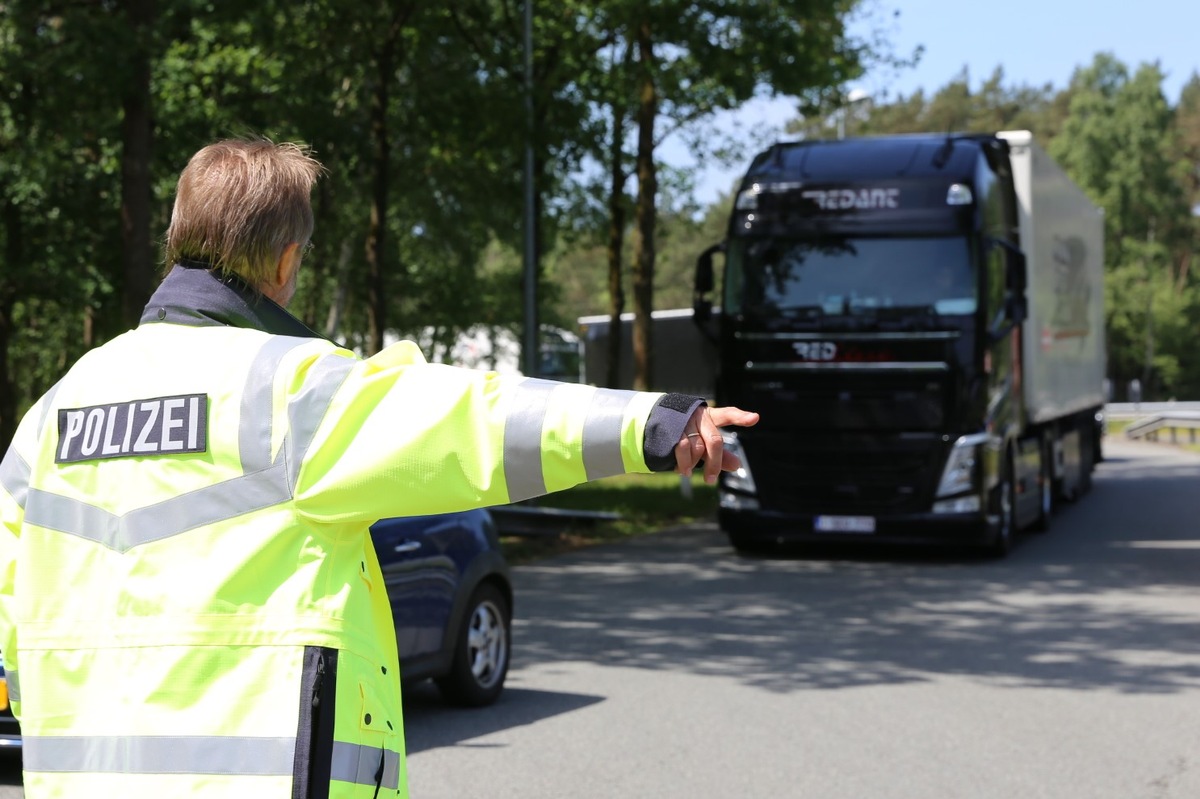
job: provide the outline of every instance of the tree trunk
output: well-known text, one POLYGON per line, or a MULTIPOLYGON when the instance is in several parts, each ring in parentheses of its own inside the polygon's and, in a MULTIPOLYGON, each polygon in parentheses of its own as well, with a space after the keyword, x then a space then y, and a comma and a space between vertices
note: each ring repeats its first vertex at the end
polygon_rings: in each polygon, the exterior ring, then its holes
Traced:
POLYGON ((129 52, 129 78, 123 97, 122 140, 123 144, 121 218, 123 245, 124 278, 122 290, 122 316, 125 327, 135 327, 151 294, 154 254, 151 235, 151 203, 152 191, 150 173, 153 139, 151 112, 151 69, 149 43, 155 19, 155 0, 125 0, 125 12, 131 33, 133 46, 129 52))
POLYGON ((388 322, 388 300, 385 277, 388 266, 386 239, 390 174, 390 146, 388 122, 391 83, 395 80, 395 65, 404 27, 416 8, 416 2, 394 8, 375 60, 377 83, 370 99, 370 121, 372 145, 372 199, 366 248, 367 276, 368 355, 382 350, 388 322))
MULTIPOLYGON (((16 389, 11 373, 10 348, 15 331, 13 310, 19 287, 0 278, 0 452, 6 451, 14 435, 18 421, 16 389)), ((10 265, 7 271, 15 269, 24 257, 23 226, 19 208, 10 202, 2 202, 0 206, 0 221, 3 225, 5 246, 4 259, 10 265)))
POLYGON ((610 152, 610 174, 611 178, 609 199, 608 276, 611 320, 609 329, 606 386, 620 388, 620 369, 622 350, 622 334, 621 315, 624 311, 625 299, 622 276, 625 217, 625 203, 624 188, 627 176, 623 164, 624 114, 619 100, 613 104, 612 134, 610 152))
POLYGON ((324 333, 327 338, 337 341, 348 292, 348 284, 352 254, 352 244, 350 238, 345 238, 340 246, 337 264, 334 272, 333 295, 325 322, 324 333))
POLYGON ((16 388, 12 380, 9 357, 9 350, 15 330, 12 317, 13 303, 10 297, 6 295, 0 301, 0 452, 6 451, 15 433, 17 422, 16 388))
POLYGON ((635 215, 636 219, 635 257, 633 281, 633 293, 635 317, 633 327, 633 350, 635 365, 634 390, 650 390, 653 373, 653 346, 652 335, 653 285, 655 262, 655 237, 657 181, 654 159, 654 127, 657 114, 657 92, 654 80, 653 49, 649 22, 643 21, 638 28, 637 35, 641 80, 637 115, 638 129, 637 173, 638 177, 638 191, 635 215))

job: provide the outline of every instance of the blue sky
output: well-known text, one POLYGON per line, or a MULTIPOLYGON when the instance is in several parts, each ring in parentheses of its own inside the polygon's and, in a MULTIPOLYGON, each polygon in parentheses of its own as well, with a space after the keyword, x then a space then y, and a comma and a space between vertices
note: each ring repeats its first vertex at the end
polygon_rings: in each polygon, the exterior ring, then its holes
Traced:
MULTIPOLYGON (((1051 83, 1056 89, 1066 87, 1075 68, 1090 63, 1097 52, 1110 51, 1133 71, 1139 64, 1157 61, 1167 77, 1162 87, 1170 103, 1177 102, 1181 88, 1193 72, 1200 71, 1200 0, 951 0, 864 0, 866 18, 851 29, 863 36, 872 28, 883 29, 897 54, 909 54, 919 44, 926 49, 917 67, 897 72, 874 71, 852 86, 873 95, 909 95, 922 88, 928 95, 949 82, 966 66, 972 88, 977 88, 998 65, 1004 68, 1006 85, 1051 83)), ((795 115, 787 100, 757 100, 735 113, 722 115, 717 122, 724 129, 742 128, 771 138, 782 137, 782 126, 795 115)), ((701 169, 697 198, 707 204, 728 188, 745 166, 703 168, 695 163, 677 143, 664 142, 662 155, 669 163, 701 169)))

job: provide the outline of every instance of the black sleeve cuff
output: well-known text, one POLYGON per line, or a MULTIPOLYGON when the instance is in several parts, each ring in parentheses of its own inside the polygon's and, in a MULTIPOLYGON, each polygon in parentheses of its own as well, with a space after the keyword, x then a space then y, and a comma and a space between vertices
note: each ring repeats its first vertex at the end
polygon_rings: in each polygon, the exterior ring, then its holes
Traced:
POLYGON ((644 459, 648 468, 654 472, 673 471, 676 467, 674 449, 683 436, 687 422, 698 407, 707 404, 702 398, 680 394, 668 393, 663 396, 652 409, 646 425, 643 446, 644 459))

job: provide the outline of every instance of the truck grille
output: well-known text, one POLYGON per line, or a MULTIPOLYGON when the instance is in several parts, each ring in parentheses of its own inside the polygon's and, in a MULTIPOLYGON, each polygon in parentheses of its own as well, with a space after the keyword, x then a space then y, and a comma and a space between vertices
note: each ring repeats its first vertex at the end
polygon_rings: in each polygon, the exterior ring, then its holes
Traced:
POLYGON ((929 509, 945 444, 939 435, 930 434, 899 437, 806 434, 795 437, 763 439, 747 442, 747 456, 765 506, 786 512, 810 514, 872 514, 921 512, 929 509), (798 457, 797 448, 804 450, 798 457))

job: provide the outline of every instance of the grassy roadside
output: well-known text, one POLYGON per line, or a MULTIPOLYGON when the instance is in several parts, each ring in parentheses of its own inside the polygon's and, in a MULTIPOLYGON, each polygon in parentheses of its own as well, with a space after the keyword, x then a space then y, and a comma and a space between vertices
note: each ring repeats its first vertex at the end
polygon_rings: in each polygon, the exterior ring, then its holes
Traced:
POLYGON ((617 521, 578 523, 557 534, 501 538, 505 558, 515 565, 585 546, 631 537, 667 527, 715 517, 717 498, 715 487, 706 485, 698 475, 691 480, 691 498, 685 496, 680 476, 672 473, 622 475, 585 484, 544 498, 539 504, 543 507, 585 511, 609 511, 621 515, 617 521))

